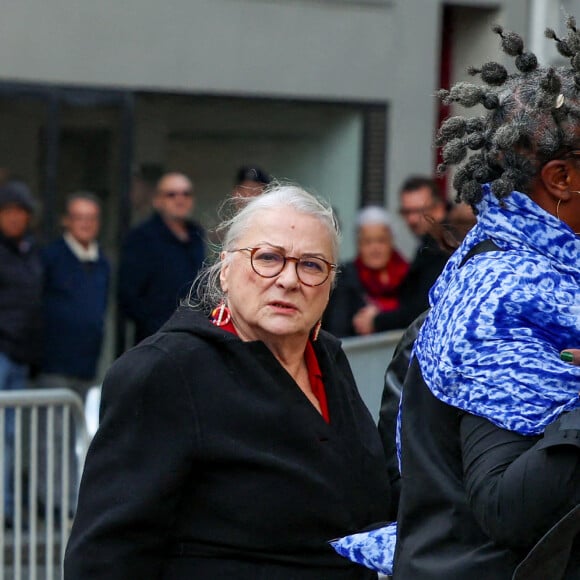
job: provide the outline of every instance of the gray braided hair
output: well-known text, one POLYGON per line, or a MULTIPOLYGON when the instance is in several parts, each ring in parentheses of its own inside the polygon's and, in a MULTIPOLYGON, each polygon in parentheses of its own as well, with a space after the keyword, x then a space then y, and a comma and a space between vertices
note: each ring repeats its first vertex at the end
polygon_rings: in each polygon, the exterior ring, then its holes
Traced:
POLYGON ((437 134, 436 145, 442 147, 443 162, 438 166, 438 173, 444 173, 450 165, 458 165, 453 181, 457 202, 464 201, 474 207, 482 198, 482 184, 490 183, 493 194, 499 199, 506 198, 514 189, 526 193, 542 165, 580 145, 577 135, 580 130, 580 37, 574 17, 567 17, 567 37, 559 39, 553 29, 546 29, 546 36, 554 40, 559 52, 570 61, 570 66, 540 68, 535 54, 526 51, 522 37, 497 25, 491 29, 499 36, 502 51, 515 58, 516 72, 509 74, 504 66, 496 62, 485 63, 481 68, 470 67, 468 71, 472 76, 479 75, 485 84, 481 86, 461 81, 448 90, 440 90, 437 95, 446 104, 457 103, 467 108, 482 105, 487 110, 484 115, 468 119, 460 116, 453 116, 444 121, 437 134))

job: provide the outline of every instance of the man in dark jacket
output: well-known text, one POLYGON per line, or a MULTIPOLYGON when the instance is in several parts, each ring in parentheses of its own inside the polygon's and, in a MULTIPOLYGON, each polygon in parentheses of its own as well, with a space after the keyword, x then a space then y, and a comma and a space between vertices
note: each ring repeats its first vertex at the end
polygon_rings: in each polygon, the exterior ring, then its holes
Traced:
MULTIPOLYGON (((30 367, 38 364, 41 355, 39 322, 41 310, 42 272, 41 262, 34 242, 29 233, 29 227, 34 208, 34 202, 29 189, 23 182, 12 180, 0 187, 0 391, 20 390, 26 387, 30 367)), ((10 521, 13 515, 13 479, 12 474, 13 460, 14 414, 8 411, 5 419, 6 424, 4 504, 5 518, 10 521)))
MULTIPOLYGON (((42 253, 45 275, 44 296, 45 344, 42 374, 56 375, 73 380, 75 388, 79 383, 89 383, 94 380, 103 339, 110 269, 108 261, 101 251, 97 239, 100 227, 100 201, 92 193, 74 193, 67 199, 66 210, 62 221, 64 234, 45 248, 42 253)), ((82 397, 86 393, 78 392, 82 397)))
MULTIPOLYGON (((84 402, 87 393, 94 380, 103 340, 110 271, 109 264, 99 247, 97 240, 100 227, 100 202, 96 196, 87 192, 77 192, 68 197, 62 223, 64 230, 63 235, 43 249, 44 279, 43 309, 45 338, 41 372, 36 383, 42 388, 67 388, 76 392, 84 402)), ((71 479, 69 490, 69 505, 74 506, 76 483, 76 457, 72 444, 70 450, 71 479)), ((44 477, 46 453, 40 453, 40 487, 43 493, 46 481, 44 477)), ((60 467, 56 466, 57 479, 55 505, 59 506, 61 497, 59 481, 60 467)), ((61 421, 55 421, 56 442, 61 440, 61 421)), ((56 453, 57 461, 61 454, 56 453)))
POLYGON ((180 173, 166 173, 158 182, 153 203, 155 214, 128 234, 122 253, 119 272, 119 303, 121 311, 135 323, 135 343, 158 330, 174 311, 179 302, 187 293, 205 258, 205 235, 201 226, 188 219, 194 208, 193 185, 188 177, 180 173))
POLYGON ((353 326, 358 334, 363 334, 405 328, 423 311, 428 307, 428 294, 431 287, 441 272, 449 256, 448 252, 442 250, 436 240, 429 233, 435 224, 441 224, 446 219, 447 207, 439 192, 437 184, 432 178, 421 176, 411 176, 402 184, 400 196, 400 213, 409 228, 419 240, 419 245, 407 275, 399 288, 400 305, 397 309, 380 313, 377 307, 370 305, 359 311, 353 321, 353 326))

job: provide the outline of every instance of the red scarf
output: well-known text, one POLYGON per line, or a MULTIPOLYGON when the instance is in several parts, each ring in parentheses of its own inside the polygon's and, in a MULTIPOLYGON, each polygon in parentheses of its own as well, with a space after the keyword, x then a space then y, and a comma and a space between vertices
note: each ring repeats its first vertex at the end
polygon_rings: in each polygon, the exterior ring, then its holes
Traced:
POLYGON ((358 256, 354 263, 358 273, 359 278, 367 295, 367 300, 378 307, 382 311, 391 311, 397 309, 400 303, 397 290, 405 277, 409 269, 409 264, 395 249, 385 268, 378 270, 369 268, 363 264, 358 256))

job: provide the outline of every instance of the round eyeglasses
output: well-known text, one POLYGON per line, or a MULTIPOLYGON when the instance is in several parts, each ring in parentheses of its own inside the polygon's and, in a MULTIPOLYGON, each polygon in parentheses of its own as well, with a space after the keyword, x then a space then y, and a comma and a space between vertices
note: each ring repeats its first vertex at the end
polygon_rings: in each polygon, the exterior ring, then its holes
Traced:
POLYGON ((312 287, 322 285, 329 277, 331 271, 336 269, 337 265, 319 257, 306 255, 297 258, 284 255, 280 250, 268 247, 246 247, 233 250, 230 252, 236 252, 245 251, 249 252, 251 265, 255 273, 264 278, 273 278, 279 275, 284 269, 288 261, 294 262, 297 276, 301 283, 307 286, 312 287))

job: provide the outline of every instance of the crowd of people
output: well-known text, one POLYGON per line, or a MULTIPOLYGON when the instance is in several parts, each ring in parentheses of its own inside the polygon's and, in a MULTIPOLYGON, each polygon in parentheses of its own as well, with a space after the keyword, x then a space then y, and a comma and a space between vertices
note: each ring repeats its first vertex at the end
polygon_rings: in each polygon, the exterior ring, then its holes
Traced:
MULTIPOLYGON (((543 69, 518 34, 495 27, 503 52, 515 58, 515 74, 495 61, 470 70, 483 84, 460 83, 439 94, 446 104, 484 105, 483 116, 447 118, 436 137, 444 155, 440 173, 454 165, 455 204, 448 204, 432 177, 411 176, 401 185, 398 212, 417 239, 417 251, 409 263, 397 247, 390 214, 378 205, 361 208, 356 220, 357 256, 339 264, 340 233, 333 208, 297 185, 273 183, 259 168, 241 167, 231 197, 235 211, 218 229, 219 257, 208 264, 206 233, 191 217, 195 202, 193 182, 183 173, 167 173, 157 182, 151 218, 131 230, 121 251, 118 294, 121 311, 136 324, 135 345, 113 363, 103 383, 100 425, 88 452, 65 561, 64 580, 221 578, 288 580, 371 580, 379 570, 397 580, 578 579, 580 572, 580 130, 580 33, 571 17, 565 39, 547 31, 571 66, 543 69), (386 373, 379 431, 361 399, 339 337, 408 328, 386 373)), ((81 394, 94 376, 103 336, 110 268, 98 245, 100 202, 91 193, 75 193, 66 200, 62 237, 40 251, 28 233, 35 202, 23 182, 9 181, 0 186, 0 383, 3 389, 23 388, 29 368, 37 367, 39 385, 71 387, 81 394), (49 337, 44 347, 30 348, 40 336, 49 337)), ((7 478, 4 511, 11 515, 10 482, 7 478)), ((9 415, 5 424, 9 441, 15 425, 9 415)))
MULTIPOLYGON (((37 204, 27 183, 6 173, 0 185, 0 390, 21 390, 27 387, 51 389, 62 388, 73 390, 84 401, 95 381, 104 340, 106 319, 111 293, 111 266, 98 241, 101 225, 101 201, 97 195, 82 190, 66 196, 61 221, 62 235, 42 247, 33 234, 33 223, 37 213, 37 204)), ((194 208, 194 185, 184 173, 170 172, 159 177, 153 194, 151 215, 129 232, 121 250, 117 293, 119 312, 134 328, 133 342, 137 343, 159 329, 186 295, 206 256, 205 232, 202 227, 191 219, 194 208)), ((4 482, 4 515, 8 526, 12 524, 14 508, 13 487, 14 414, 8 410, 6 417, 6 434, 4 482)), ((256 194, 269 182, 269 176, 258 167, 244 166, 238 171, 232 196, 248 197, 250 190, 256 194)), ((55 482, 54 507, 59 511, 62 498, 60 492, 62 419, 59 414, 54 422, 55 459, 54 464, 55 482)), ((47 504, 47 440, 41 437, 39 459, 39 501, 47 504)), ((70 477, 68 505, 73 508, 76 502, 76 455, 72 441, 69 447, 70 477)), ((41 416, 40 429, 45 429, 46 417, 41 416)))
POLYGON ((403 182, 400 192, 400 214, 409 229, 417 239, 418 244, 415 255, 410 265, 397 249, 393 235, 391 217, 383 208, 374 206, 365 207, 359 212, 356 225, 357 253, 355 260, 341 265, 337 284, 332 294, 323 322, 325 328, 337 336, 345 337, 405 328, 422 312, 428 307, 428 292, 443 269, 449 256, 447 246, 459 243, 475 223, 475 217, 470 206, 464 203, 453 204, 446 202, 436 181, 430 177, 413 174, 403 182))

